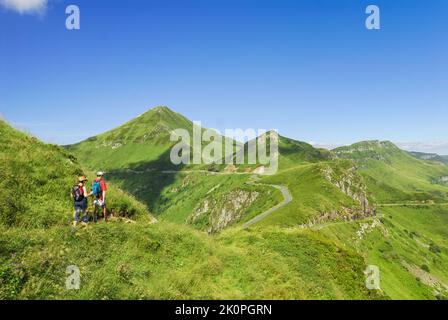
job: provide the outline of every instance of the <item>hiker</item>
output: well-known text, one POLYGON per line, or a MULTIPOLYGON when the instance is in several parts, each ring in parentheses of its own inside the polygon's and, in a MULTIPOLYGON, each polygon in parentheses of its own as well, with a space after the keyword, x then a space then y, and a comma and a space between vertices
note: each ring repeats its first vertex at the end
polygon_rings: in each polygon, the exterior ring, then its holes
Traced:
POLYGON ((94 181, 92 185, 92 189, 91 193, 94 197, 95 198, 94 202, 94 206, 95 206, 93 215, 94 219, 95 223, 97 219, 97 211, 102 209, 103 213, 104 222, 106 222, 107 216, 106 199, 106 195, 107 187, 105 182, 103 178, 104 174, 104 172, 99 171, 101 172, 97 172, 97 177, 94 181))
POLYGON ((74 217, 73 226, 76 227, 78 223, 81 219, 85 218, 87 207, 87 192, 86 183, 87 179, 84 175, 78 178, 78 184, 72 188, 72 196, 74 203, 74 217))

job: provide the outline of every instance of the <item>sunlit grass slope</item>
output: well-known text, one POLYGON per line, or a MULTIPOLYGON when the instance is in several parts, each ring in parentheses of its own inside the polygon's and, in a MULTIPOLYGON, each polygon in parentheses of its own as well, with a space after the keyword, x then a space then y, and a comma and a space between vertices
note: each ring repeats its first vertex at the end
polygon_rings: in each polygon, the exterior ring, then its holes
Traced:
POLYGON ((365 299, 378 298, 377 294, 365 289, 363 270, 365 266, 362 258, 350 250, 343 250, 315 234, 272 229, 261 232, 237 232, 225 233, 217 237, 212 237, 183 225, 162 222, 155 224, 130 224, 118 223, 100 224, 72 233, 65 227, 56 227, 46 230, 2 229, 0 235, 1 252, 0 289, 0 298, 39 299, 365 299), (81 281, 80 290, 66 290, 65 283, 67 276, 64 271, 68 265, 76 265, 80 270, 81 281))
POLYGON ((389 296, 394 299, 446 299, 448 295, 448 275, 446 271, 448 267, 448 207, 435 205, 434 206, 406 207, 407 206, 382 208, 380 217, 368 221, 334 224, 320 230, 320 232, 332 239, 336 243, 348 248, 352 248, 366 258, 367 263, 379 266, 381 279, 381 289, 389 296))
MULTIPOLYGON (((83 170, 74 157, 59 147, 44 144, 13 129, 1 121, 1 138, 2 190, 17 190, 21 192, 1 193, 0 256, 0 299, 198 299, 202 298, 225 299, 369 299, 379 297, 364 287, 364 260, 352 250, 344 250, 316 234, 268 228, 262 231, 229 229, 217 236, 210 236, 187 225, 162 221, 155 224, 145 218, 148 214, 144 206, 115 187, 110 188, 110 205, 118 210, 124 206, 136 216, 134 223, 114 222, 94 224, 74 230, 71 226, 72 210, 69 191, 75 179, 83 170), (67 276, 66 267, 74 265, 80 269, 81 281, 80 290, 67 290, 65 286, 67 276)), ((158 209, 167 211, 167 220, 180 221, 186 217, 181 203, 176 208, 176 202, 183 198, 192 204, 206 198, 213 185, 221 184, 223 190, 244 186, 249 191, 254 191, 254 186, 225 176, 213 176, 206 184, 197 175, 177 176, 171 187, 181 186, 187 177, 192 180, 190 188, 199 194, 191 197, 187 187, 181 197, 170 199, 173 209, 160 202, 158 209)), ((167 186, 161 193, 166 197, 172 197, 167 186)), ((263 210, 268 203, 262 202, 257 210, 263 210)), ((262 193, 263 198, 271 198, 262 193)))
MULTIPOLYGON (((58 146, 45 144, 32 137, 14 129, 4 122, 0 120, 0 189, 0 224, 8 226, 35 227, 46 227, 58 224, 70 223, 72 216, 73 206, 70 191, 79 176, 86 173, 73 155, 58 146)), ((118 189, 112 184, 109 189, 110 198, 109 207, 111 211, 120 212, 126 212, 129 216, 136 215, 148 215, 146 207, 125 193, 118 189)), ((94 177, 88 171, 89 178, 94 177)))
POLYGON ((338 148, 332 151, 339 157, 351 159, 355 161, 359 169, 359 171, 364 177, 369 189, 375 196, 380 203, 388 203, 408 201, 429 201, 444 202, 448 201, 448 186, 444 181, 448 175, 448 166, 439 163, 420 160, 399 149, 390 142, 370 141, 355 144, 351 146, 338 148))

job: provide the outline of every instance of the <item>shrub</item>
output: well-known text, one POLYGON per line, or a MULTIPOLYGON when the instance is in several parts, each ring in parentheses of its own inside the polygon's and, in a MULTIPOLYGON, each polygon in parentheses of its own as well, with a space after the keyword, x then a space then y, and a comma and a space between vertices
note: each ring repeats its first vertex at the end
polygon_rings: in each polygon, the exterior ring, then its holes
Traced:
POLYGON ((0 264, 0 300, 8 300, 15 299, 20 292, 23 286, 24 280, 24 274, 21 270, 14 266, 11 261, 6 261, 8 262, 0 264))
POLYGON ((430 271, 430 270, 428 266, 429 265, 423 264, 421 267, 422 271, 423 269, 424 271, 429 273, 430 271))
POLYGON ((432 252, 437 254, 441 253, 441 248, 437 245, 433 243, 431 243, 429 249, 432 252))

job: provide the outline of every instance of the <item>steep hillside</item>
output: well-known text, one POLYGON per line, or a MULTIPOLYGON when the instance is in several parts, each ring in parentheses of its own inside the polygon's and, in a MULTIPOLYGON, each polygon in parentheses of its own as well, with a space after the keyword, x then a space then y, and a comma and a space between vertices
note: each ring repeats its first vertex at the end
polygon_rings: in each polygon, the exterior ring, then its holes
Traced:
POLYGON ((336 243, 346 248, 354 249, 365 258, 367 263, 379 266, 381 281, 381 289, 393 299, 448 299, 448 275, 446 271, 448 267, 448 231, 447 227, 448 219, 448 207, 440 205, 421 205, 419 206, 397 206, 381 208, 378 217, 358 222, 333 224, 321 229, 320 233, 332 239, 336 243))
POLYGON ((354 160, 359 171, 364 177, 369 189, 379 202, 385 203, 411 201, 428 201, 445 202, 448 198, 448 187, 446 182, 448 178, 448 167, 443 164, 419 160, 398 148, 390 142, 370 141, 353 144, 352 146, 338 148, 332 151, 339 157, 354 160))
POLYGON ((277 175, 265 177, 259 181, 263 183, 285 185, 291 193, 293 200, 290 204, 274 213, 259 223, 257 227, 264 228, 270 225, 277 225, 287 227, 303 227, 333 221, 346 221, 363 218, 375 215, 375 204, 367 189, 363 179, 358 173, 352 162, 347 160, 332 160, 334 161, 304 164, 281 171, 277 175))
MULTIPOLYGON (((171 145, 165 142, 173 127, 189 124, 188 120, 174 114, 170 119, 171 110, 158 108, 142 117, 150 128, 164 128, 146 140, 140 139, 147 125, 126 126, 97 137, 99 145, 90 140, 69 149, 86 157, 101 148, 110 148, 108 179, 113 182, 110 198, 112 210, 142 217, 148 216, 144 206, 118 188, 122 188, 147 203, 159 218, 155 225, 149 219, 139 218, 129 224, 117 222, 90 225, 75 232, 70 231, 71 203, 68 193, 75 177, 84 171, 74 156, 60 147, 44 144, 0 122, 1 189, 7 191, 0 193, 0 298, 44 299, 125 299, 362 299, 391 298, 442 299, 447 296, 447 276, 446 207, 432 202, 445 200, 447 186, 438 178, 447 173, 444 165, 416 159, 387 142, 366 142, 328 152, 316 149, 310 145, 279 136, 280 168, 276 175, 268 176, 255 175, 246 167, 236 167, 236 173, 219 167, 215 170, 200 166, 168 170, 163 159, 171 145), (292 201, 246 229, 241 228, 242 224, 266 211, 282 201, 282 193, 272 186, 285 186, 291 194, 292 201), (382 291, 366 290, 364 272, 367 263, 381 267, 382 291), (65 270, 68 265, 79 266, 83 284, 78 292, 64 289, 65 270), (133 150, 130 162, 123 147, 127 145, 133 150), (153 150, 153 158, 146 159, 143 150, 153 150), (112 149, 110 142, 123 144, 112 149), (397 201, 406 201, 408 206, 401 206, 397 201)), ((102 164, 99 158, 97 164, 89 163, 91 171, 102 164)))
POLYGON ((317 234, 269 229, 258 232, 230 232, 214 238, 185 226, 160 222, 155 224, 140 223, 134 224, 112 223, 96 225, 73 234, 63 227, 55 227, 48 230, 5 229, 0 226, 0 299, 224 299, 373 299, 386 296, 374 291, 367 290, 364 284, 365 263, 362 257, 351 250, 346 250, 333 244, 317 234), (80 290, 67 290, 64 285, 67 278, 66 267, 76 265, 80 271, 80 290))
POLYGON ((156 107, 119 127, 102 134, 90 138, 78 144, 67 146, 68 150, 77 155, 80 160, 91 168, 101 168, 108 171, 133 166, 143 165, 152 163, 156 164, 161 162, 169 166, 169 151, 175 143, 170 141, 170 135, 173 130, 181 128, 191 131, 193 127, 193 123, 181 115, 172 111, 166 107, 156 107))
POLYGON ((324 149, 318 149, 307 143, 280 136, 279 139, 279 149, 280 157, 279 161, 280 165, 280 169, 283 170, 301 163, 306 162, 316 162, 333 159, 333 154, 329 151, 324 149))
MULTIPOLYGON (((202 165, 174 166, 169 159, 170 150, 173 143, 169 141, 170 130, 182 128, 192 131, 192 122, 165 107, 157 107, 122 126, 69 148, 93 169, 109 167, 108 177, 122 188, 146 203, 159 218, 175 222, 191 224, 200 229, 210 232, 220 231, 229 226, 244 222, 281 202, 282 196, 280 191, 266 184, 286 185, 298 197, 283 210, 294 212, 281 221, 296 225, 307 223, 312 219, 346 219, 364 215, 363 203, 342 186, 343 172, 348 172, 360 187, 364 183, 357 178, 350 162, 333 161, 334 155, 326 150, 317 149, 309 144, 278 135, 279 171, 272 179, 267 179, 265 184, 250 184, 251 174, 264 166, 257 160, 257 164, 247 164, 247 154, 249 142, 244 145, 245 164, 225 165, 202 165), (290 180, 294 173, 309 169, 309 183, 304 180, 290 180), (337 175, 326 174, 318 164, 325 163, 337 175), (147 135, 146 132, 154 132, 154 128, 165 128, 158 131, 158 135, 147 135), (95 155, 95 160, 91 160, 90 155, 95 155), (309 201, 302 200, 308 197, 309 201), (316 166, 305 167, 312 164, 316 166)), ((266 149, 270 150, 271 136, 267 132, 266 149)), ((373 214, 373 205, 367 210, 366 214, 373 214)), ((270 151, 260 150, 269 156, 270 151)))
MULTIPOLYGON (((326 161, 330 160, 335 156, 328 150, 314 148, 313 146, 305 142, 299 141, 282 136, 276 133, 272 136, 270 131, 252 140, 245 143, 242 152, 244 152, 245 158, 245 163, 248 163, 248 158, 247 156, 250 142, 258 147, 257 151, 269 157, 271 149, 271 139, 275 138, 278 145, 278 169, 283 170, 307 163, 315 163, 321 161, 326 161), (261 139, 262 144, 259 143, 261 139)), ((257 153, 257 160, 255 165, 238 165, 236 169, 240 172, 249 171, 253 170, 261 166, 265 165, 261 163, 257 153)))
MULTIPOLYGON (((61 148, 43 143, 13 129, 4 122, 0 122, 1 195, 0 252, 0 299, 250 299, 372 299, 386 296, 365 289, 363 271, 365 267, 363 258, 351 250, 344 250, 316 234, 299 231, 294 232, 271 228, 261 231, 234 229, 217 236, 209 236, 190 227, 161 221, 155 224, 149 219, 144 206, 111 185, 109 199, 112 210, 124 210, 140 217, 132 223, 115 222, 92 224, 74 231, 70 226, 72 212, 69 190, 75 177, 83 172, 76 159, 61 148), (81 284, 79 290, 66 290, 67 266, 79 267, 81 284)), ((211 192, 210 185, 201 187, 201 181, 185 182, 183 178, 181 183, 193 183, 190 189, 211 192)), ((223 185, 234 184, 241 188, 239 181, 220 181, 223 185)), ((250 193, 246 200, 256 194, 249 185, 245 191, 250 193)), ((195 201, 200 205, 199 199, 194 198, 186 201, 195 201)), ((266 193, 257 196, 268 198, 266 193)), ((171 212, 176 217, 176 209, 171 212)), ((201 201, 207 201, 206 195, 201 201)))
MULTIPOLYGON (((0 120, 0 187, 2 191, 0 195, 0 224, 11 226, 34 227, 46 227, 58 224, 65 224, 71 221, 72 213, 72 202, 70 198, 70 189, 75 183, 78 176, 87 173, 82 168, 75 157, 59 146, 44 144, 36 139, 14 129, 4 122, 0 120)), ((128 215, 139 214, 146 215, 146 208, 125 193, 111 185, 110 190, 110 210, 128 215)), ((86 174, 91 178, 91 174, 86 174)))

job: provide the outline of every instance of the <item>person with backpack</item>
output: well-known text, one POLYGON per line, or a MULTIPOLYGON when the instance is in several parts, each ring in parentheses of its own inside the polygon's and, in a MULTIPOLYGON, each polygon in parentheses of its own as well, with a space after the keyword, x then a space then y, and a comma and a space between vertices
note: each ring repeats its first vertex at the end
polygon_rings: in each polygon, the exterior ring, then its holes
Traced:
POLYGON ((86 215, 87 205, 87 190, 86 186, 87 178, 84 176, 78 178, 78 184, 73 187, 72 190, 72 196, 74 203, 74 217, 73 226, 76 227, 79 221, 86 215))
POLYGON ((94 181, 92 185, 92 189, 91 193, 94 197, 95 198, 94 203, 95 206, 93 214, 94 218, 95 223, 97 219, 97 211, 102 209, 103 213, 104 222, 106 222, 107 216, 106 198, 106 194, 107 188, 106 183, 103 178, 104 174, 105 173, 101 171, 97 173, 97 177, 94 181))

